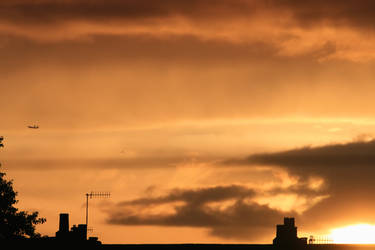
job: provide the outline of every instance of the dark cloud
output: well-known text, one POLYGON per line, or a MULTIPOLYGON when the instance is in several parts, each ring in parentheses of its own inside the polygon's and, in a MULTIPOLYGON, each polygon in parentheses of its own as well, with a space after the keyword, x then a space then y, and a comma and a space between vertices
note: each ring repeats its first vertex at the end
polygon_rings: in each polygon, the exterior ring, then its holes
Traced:
POLYGON ((218 18, 226 16, 235 16, 239 14, 248 15, 252 13, 255 9, 251 8, 253 5, 253 1, 241 1, 211 0, 207 1, 195 0, 184 0, 180 1, 168 0, 158 0, 154 1, 144 0, 127 0, 123 1, 117 0, 109 0, 105 1, 99 0, 86 0, 70 1, 66 0, 44 1, 30 1, 26 0, 12 1, 7 0, 0 3, 0 9, 1 19, 16 23, 43 24, 54 22, 62 22, 75 20, 84 21, 95 21, 104 22, 116 20, 124 20, 137 21, 151 19, 157 19, 178 16, 193 18, 209 18, 215 16, 218 18))
POLYGON ((159 0, 155 1, 141 0, 109 0, 105 1, 99 0, 84 0, 70 1, 66 0, 42 1, 18 0, 19 1, 7 0, 0 3, 0 19, 6 22, 31 25, 45 25, 77 20, 82 21, 109 22, 118 20, 138 22, 179 16, 189 20, 205 21, 213 21, 237 18, 251 18, 253 15, 268 11, 279 12, 280 16, 288 12, 302 25, 318 25, 330 23, 336 25, 347 25, 373 28, 375 4, 372 0, 354 1, 356 0, 335 1, 313 0, 302 1, 294 0, 271 0, 267 1, 259 0, 235 0, 231 1, 221 0, 182 0, 178 1, 170 0, 159 0))
POLYGON ((373 168, 375 165, 375 140, 365 141, 353 142, 345 144, 334 144, 317 147, 305 147, 286 151, 271 153, 254 154, 243 160, 230 160, 225 163, 242 164, 274 165, 287 167, 300 173, 306 172, 310 173, 315 172, 320 174, 325 173, 327 174, 339 171, 352 170, 355 168, 373 168))
POLYGON ((191 203, 196 206, 201 206, 209 202, 214 202, 226 200, 235 197, 245 198, 254 196, 254 191, 241 186, 234 186, 219 186, 211 188, 204 188, 196 190, 185 190, 177 189, 173 190, 166 196, 154 198, 139 199, 125 202, 119 203, 119 205, 142 205, 157 204, 171 202, 182 201, 191 203))
POLYGON ((245 202, 245 200, 253 198, 255 194, 254 190, 239 186, 233 185, 231 186, 220 186, 190 190, 173 190, 167 195, 154 198, 142 198, 118 203, 105 209, 109 216, 108 223, 119 225, 147 225, 170 226, 198 227, 209 228, 211 233, 216 236, 228 238, 255 238, 260 235, 264 234, 265 231, 269 232, 274 230, 274 224, 281 220, 283 214, 266 206, 259 205, 252 202, 245 202), (166 204, 171 203, 174 213, 165 213, 161 212, 157 214, 142 213, 143 210, 153 208, 158 205, 166 204), (213 202, 221 202, 234 200, 233 204, 221 209, 208 206, 213 202), (181 202, 183 204, 173 205, 173 202, 181 202))
POLYGON ((373 197, 375 190, 375 185, 373 185, 375 177, 375 140, 369 141, 358 141, 340 144, 333 144, 317 147, 306 147, 280 152, 256 154, 252 155, 245 159, 229 160, 223 163, 227 165, 269 165, 284 167, 291 173, 297 176, 302 180, 306 180, 310 177, 319 176, 324 179, 326 191, 329 197, 304 213, 301 219, 307 228, 324 228, 328 223, 331 228, 333 224, 352 223, 357 223, 364 221, 371 223, 375 223, 375 216, 371 211, 375 204, 373 197))
MULTIPOLYGON (((225 238, 248 239, 259 239, 258 237, 266 235, 272 235, 275 224, 279 222, 283 216, 289 215, 300 216, 294 209, 288 212, 272 208, 267 205, 260 205, 252 199, 259 195, 297 194, 310 200, 322 194, 321 192, 315 192, 302 185, 294 187, 284 188, 277 188, 263 192, 243 186, 237 185, 231 185, 229 186, 218 186, 194 189, 175 189, 162 196, 144 197, 133 200, 125 201, 103 207, 104 211, 108 214, 108 223, 118 225, 148 225, 165 226, 200 227, 209 229, 211 234, 215 236, 225 238), (157 210, 158 206, 163 206, 164 210, 157 210)), ((307 202, 309 207, 316 205, 308 202, 307 202)))
POLYGON ((274 0, 272 2, 273 6, 287 9, 300 24, 304 26, 331 25, 336 26, 350 26, 358 28, 369 28, 373 29, 375 18, 373 14, 375 10, 375 2, 370 0, 362 0, 358 1, 354 0, 345 0, 341 1, 339 0, 328 1, 322 0, 309 0, 305 1, 291 0, 274 0))

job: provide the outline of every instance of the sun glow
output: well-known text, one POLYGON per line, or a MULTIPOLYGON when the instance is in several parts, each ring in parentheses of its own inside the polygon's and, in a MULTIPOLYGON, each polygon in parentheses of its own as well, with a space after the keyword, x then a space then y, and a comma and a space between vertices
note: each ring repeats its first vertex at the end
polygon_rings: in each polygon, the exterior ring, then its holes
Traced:
POLYGON ((351 225, 346 227, 334 229, 331 232, 330 237, 333 241, 333 243, 350 244, 375 244, 375 225, 363 224, 360 224, 356 225, 351 225))

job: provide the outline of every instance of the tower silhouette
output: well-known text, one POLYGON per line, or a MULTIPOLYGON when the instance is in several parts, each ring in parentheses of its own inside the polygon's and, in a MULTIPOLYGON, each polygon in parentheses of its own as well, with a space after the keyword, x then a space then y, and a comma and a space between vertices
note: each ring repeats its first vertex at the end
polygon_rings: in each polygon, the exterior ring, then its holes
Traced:
POLYGON ((61 213, 60 215, 59 226, 59 232, 65 232, 63 233, 69 232, 69 214, 65 213, 61 213))
POLYGON ((273 244, 280 247, 289 247, 302 246, 307 244, 307 238, 298 238, 297 233, 297 228, 295 225, 295 219, 286 217, 284 219, 284 224, 282 225, 277 225, 276 228, 276 237, 273 241, 273 244))

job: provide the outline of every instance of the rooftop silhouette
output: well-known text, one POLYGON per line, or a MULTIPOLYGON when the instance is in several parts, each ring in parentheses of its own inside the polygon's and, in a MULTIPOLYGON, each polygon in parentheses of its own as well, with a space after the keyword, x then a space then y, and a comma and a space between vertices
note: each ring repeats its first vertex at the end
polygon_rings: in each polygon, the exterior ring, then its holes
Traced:
POLYGON ((276 226, 276 238, 274 238, 273 243, 276 246, 284 247, 286 246, 291 247, 295 246, 300 247, 307 245, 307 238, 298 238, 297 233, 297 228, 295 225, 295 219, 286 217, 284 219, 284 224, 276 226))
POLYGON ((0 244, 13 245, 13 249, 30 249, 35 247, 37 249, 109 249, 136 249, 141 250, 159 248, 170 250, 209 249, 224 250, 247 250, 251 249, 258 250, 299 250, 303 249, 314 250, 357 250, 361 249, 366 250, 375 250, 375 245, 355 245, 333 244, 308 244, 307 238, 299 238, 295 224, 295 218, 284 217, 284 224, 276 225, 276 236, 273 241, 273 244, 102 244, 97 237, 90 237, 87 239, 87 224, 73 225, 69 230, 69 214, 62 212, 59 216, 59 221, 58 230, 54 237, 44 237, 36 239, 0 240, 0 244))

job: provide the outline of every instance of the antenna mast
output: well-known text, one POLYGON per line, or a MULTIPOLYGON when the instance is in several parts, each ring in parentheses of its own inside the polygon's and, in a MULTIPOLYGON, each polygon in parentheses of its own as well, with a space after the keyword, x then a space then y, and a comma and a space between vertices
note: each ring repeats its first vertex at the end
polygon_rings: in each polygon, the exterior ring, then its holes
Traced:
POLYGON ((85 194, 86 198, 86 226, 88 229, 88 213, 89 197, 90 199, 95 198, 109 198, 110 196, 110 192, 94 192, 90 191, 92 192, 88 193, 85 194))

